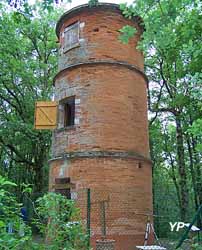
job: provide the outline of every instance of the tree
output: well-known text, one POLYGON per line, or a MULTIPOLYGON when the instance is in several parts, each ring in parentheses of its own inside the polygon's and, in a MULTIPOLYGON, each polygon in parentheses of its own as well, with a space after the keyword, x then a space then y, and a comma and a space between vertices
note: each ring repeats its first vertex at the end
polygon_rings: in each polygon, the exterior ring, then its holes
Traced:
MULTIPOLYGON (((19 250, 23 249, 28 250, 49 250, 70 249, 81 250, 79 249, 88 250, 88 235, 85 234, 84 229, 81 222, 79 210, 75 205, 74 201, 66 199, 64 196, 54 193, 49 193, 42 196, 33 204, 37 205, 34 210, 37 218, 33 223, 38 227, 43 237, 41 242, 36 242, 33 240, 31 228, 23 221, 22 214, 20 213, 22 206, 16 199, 16 197, 12 189, 17 185, 0 175, 0 201, 1 205, 0 210, 0 242, 1 250, 19 250)), ((25 187, 23 191, 24 193, 28 191, 29 194, 31 190, 29 187, 25 187)))
MULTIPOLYGON (((166 147, 161 152, 164 162, 165 168, 171 169, 171 177, 176 188, 180 212, 182 221, 186 221, 190 216, 189 212, 192 211, 192 197, 194 196, 196 211, 201 201, 201 182, 202 180, 200 152, 195 151, 200 139, 192 136, 188 132, 197 119, 201 116, 201 99, 199 95, 201 84, 201 34, 202 28, 201 23, 202 19, 201 5, 200 1, 196 0, 192 1, 186 0, 169 1, 165 0, 158 1, 150 0, 145 1, 137 0, 132 6, 121 5, 124 14, 129 18, 136 15, 143 17, 145 28, 146 30, 143 35, 143 39, 139 47, 144 51, 145 55, 146 72, 150 80, 148 91, 149 109, 153 115, 150 121, 150 129, 153 130, 156 122, 160 122, 165 133, 158 134, 162 137, 166 147), (172 135, 168 132, 168 127, 173 125, 172 135), (198 97, 195 93, 198 92, 198 97)), ((160 164, 155 164, 153 169, 158 168, 160 164)), ((155 138, 151 138, 151 145, 155 145, 152 141, 155 138)), ((151 155, 155 158, 158 155, 151 155)))
POLYGON ((1 167, 1 171, 16 181, 18 184, 23 182, 33 184, 35 192, 41 192, 46 185, 47 181, 47 161, 49 156, 51 137, 51 132, 46 132, 36 131, 33 129, 34 119, 34 108, 36 100, 47 100, 51 99, 52 91, 52 79, 56 72, 57 58, 57 53, 56 38, 54 30, 55 23, 59 15, 59 11, 50 12, 42 8, 41 3, 29 8, 29 16, 18 12, 8 12, 2 7, 1 11, 0 40, 1 38, 0 51, 0 62, 1 66, 0 81, 0 99, 1 105, 0 116, 1 126, 0 131, 1 167))
MULTIPOLYGON (((142 40, 138 47, 145 53, 146 72, 150 80, 148 91, 149 108, 151 116, 150 127, 151 156, 154 163, 153 168, 154 181, 160 181, 154 185, 155 196, 158 192, 158 187, 162 185, 161 180, 156 177, 163 173, 165 183, 167 176, 173 185, 169 190, 174 190, 178 203, 180 217, 184 221, 188 220, 191 216, 192 211, 196 210, 202 202, 202 187, 201 152, 202 138, 200 129, 201 119, 201 88, 202 82, 201 65, 201 45, 202 17, 201 4, 199 0, 175 0, 171 1, 165 0, 136 0, 130 7, 122 3, 121 8, 125 16, 129 18, 138 15, 143 18, 145 27, 142 40)), ((51 79, 53 75, 56 63, 54 37, 53 32, 46 27, 53 27, 54 12, 51 12, 53 0, 44 1, 41 9, 45 10, 44 14, 38 10, 38 15, 34 17, 37 11, 33 9, 24 1, 15 0, 17 3, 22 2, 21 12, 2 14, 1 19, 3 24, 0 30, 2 40, 0 58, 2 69, 0 80, 1 87, 0 94, 2 109, 0 116, 1 121, 0 140, 0 154, 2 165, 2 172, 7 171, 8 176, 17 176, 20 182, 25 180, 35 184, 40 191, 42 186, 38 185, 41 180, 50 145, 50 133, 37 132, 32 130, 33 104, 36 99, 44 100, 50 98, 51 88, 51 79), (9 41, 14 41, 11 47, 9 41)), ((131 36, 135 35, 135 30, 128 26, 120 30, 122 34, 122 41, 126 42, 131 36)))
POLYGON ((21 204, 17 202, 16 198, 13 192, 13 187, 16 187, 16 184, 4 178, 0 175, 0 201, 1 205, 0 212, 0 242, 1 248, 2 250, 11 249, 25 249, 29 250, 24 246, 30 241, 31 233, 30 229, 29 227, 25 225, 21 216, 20 217, 20 212, 21 204))

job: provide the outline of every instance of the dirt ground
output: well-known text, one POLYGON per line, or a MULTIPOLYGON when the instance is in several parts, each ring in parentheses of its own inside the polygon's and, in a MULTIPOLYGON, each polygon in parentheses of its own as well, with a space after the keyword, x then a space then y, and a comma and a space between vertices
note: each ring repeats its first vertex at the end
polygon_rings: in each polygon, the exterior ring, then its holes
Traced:
MULTIPOLYGON (((175 250, 175 248, 178 242, 176 241, 171 240, 167 239, 160 239, 160 241, 161 245, 167 249, 168 250, 175 250)), ((191 250, 190 246, 190 242, 187 241, 186 243, 185 241, 179 250, 191 250)), ((43 244, 43 240, 40 235, 34 235, 33 239, 35 242, 43 244)), ((154 243, 157 245, 158 245, 158 243, 154 243)))
MULTIPOLYGON (((163 246, 167 248, 167 250, 175 250, 176 244, 177 246, 178 241, 175 241, 167 239, 160 239, 160 241, 162 245, 163 246)), ((191 250, 190 246, 190 242, 189 241, 185 241, 182 245, 180 249, 178 250, 191 250)))

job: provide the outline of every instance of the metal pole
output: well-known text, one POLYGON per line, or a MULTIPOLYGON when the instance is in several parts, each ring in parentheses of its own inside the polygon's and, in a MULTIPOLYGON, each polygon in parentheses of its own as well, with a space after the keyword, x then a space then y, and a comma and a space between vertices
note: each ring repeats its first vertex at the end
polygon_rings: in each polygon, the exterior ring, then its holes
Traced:
POLYGON ((105 212, 106 214, 105 207, 105 201, 101 201, 100 203, 101 215, 101 222, 102 236, 103 237, 105 238, 106 236, 106 216, 105 212))
POLYGON ((90 223, 91 215, 90 217, 91 209, 91 194, 90 189, 87 189, 87 226, 88 242, 88 248, 90 248, 90 223))
POLYGON ((187 229, 182 236, 180 240, 175 249, 178 249, 182 244, 187 237, 189 232, 191 229, 191 228, 196 221, 197 219, 200 215, 201 212, 202 214, 202 204, 201 204, 198 209, 195 215, 194 216, 194 217, 191 223, 187 229))

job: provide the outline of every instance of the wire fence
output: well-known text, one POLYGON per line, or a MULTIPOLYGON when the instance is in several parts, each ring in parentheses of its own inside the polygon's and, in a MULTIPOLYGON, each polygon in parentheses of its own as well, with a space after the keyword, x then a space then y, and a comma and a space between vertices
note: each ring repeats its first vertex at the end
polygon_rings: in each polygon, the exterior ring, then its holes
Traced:
MULTIPOLYGON (((144 197, 138 197, 135 195, 135 190, 131 188, 123 189, 118 188, 114 189, 86 189, 77 191, 76 204, 80 209, 83 223, 86 228, 89 235, 89 243, 93 249, 100 250, 114 250, 112 249, 121 250, 134 250, 136 244, 144 244, 144 235, 148 217, 147 214, 151 212, 151 205, 148 201, 144 201, 144 197), (145 204, 144 208, 141 204, 145 204)), ((152 231, 149 240, 150 242, 153 238, 152 231)), ((151 223, 153 219, 149 216, 151 223)))
MULTIPOLYGON (((154 244, 160 244, 162 238, 179 239, 183 233, 184 229, 177 230, 177 224, 173 231, 171 229, 171 224, 180 221, 177 217, 173 219, 172 217, 172 211, 164 211, 164 215, 162 215, 160 209, 155 207, 155 212, 151 211, 151 202, 146 200, 144 196, 139 196, 133 188, 122 189, 124 188, 108 189, 105 188, 101 189, 95 188, 93 189, 87 189, 71 190, 71 197, 75 202, 76 206, 80 209, 80 214, 83 226, 88 236, 88 245, 94 250, 136 250, 135 245, 144 245, 145 241, 145 231, 148 223, 154 224, 155 231, 160 241, 154 244), (166 213, 171 215, 171 216, 165 215, 166 213)), ((33 216, 34 213, 32 205, 30 201, 26 201, 29 212, 29 217, 33 216)), ((155 235, 150 229, 148 240, 148 244, 152 243, 155 235)), ((190 238, 198 236, 192 232, 190 238)), ((38 193, 37 197, 41 195, 38 193)))
MULTIPOLYGON (((135 189, 131 188, 121 189, 122 188, 110 189, 102 188, 104 189, 87 189, 79 190, 76 202, 78 206, 81 210, 82 218, 89 234, 89 240, 91 247, 96 250, 134 250, 136 245, 145 245, 145 231, 149 222, 154 230, 155 231, 149 230, 148 245, 154 242, 153 244, 160 245, 164 242, 166 238, 173 242, 177 242, 182 236, 187 228, 186 226, 180 227, 183 223, 179 224, 181 221, 177 211, 168 209, 164 211, 155 206, 155 210, 151 212, 151 204, 145 197, 147 196, 139 196, 135 189), (156 233, 156 238, 154 237, 156 233)), ((192 231, 189 235, 188 241, 193 241, 194 238, 201 240, 201 233, 192 231)))

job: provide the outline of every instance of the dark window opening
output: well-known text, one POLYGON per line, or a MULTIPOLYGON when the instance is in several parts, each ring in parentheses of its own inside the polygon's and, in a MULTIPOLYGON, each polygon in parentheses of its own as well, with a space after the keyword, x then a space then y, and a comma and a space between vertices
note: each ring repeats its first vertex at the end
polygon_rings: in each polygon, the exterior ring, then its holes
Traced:
POLYGON ((142 163, 140 162, 138 162, 138 168, 142 168, 142 163))
POLYGON ((66 177, 62 178, 55 178, 55 184, 65 184, 70 183, 70 177, 66 177))
POLYGON ((71 192, 70 188, 65 188, 63 189, 55 189, 55 192, 60 194, 64 196, 68 199, 71 199, 71 192))
POLYGON ((64 104, 64 127, 72 126, 74 125, 75 115, 75 97, 70 97, 66 99, 65 100, 63 106, 64 104))
POLYGON ((68 177, 64 178, 56 178, 55 181, 55 192, 58 193, 59 193, 64 196, 68 199, 71 199, 71 190, 70 185, 71 187, 70 178, 68 177))

